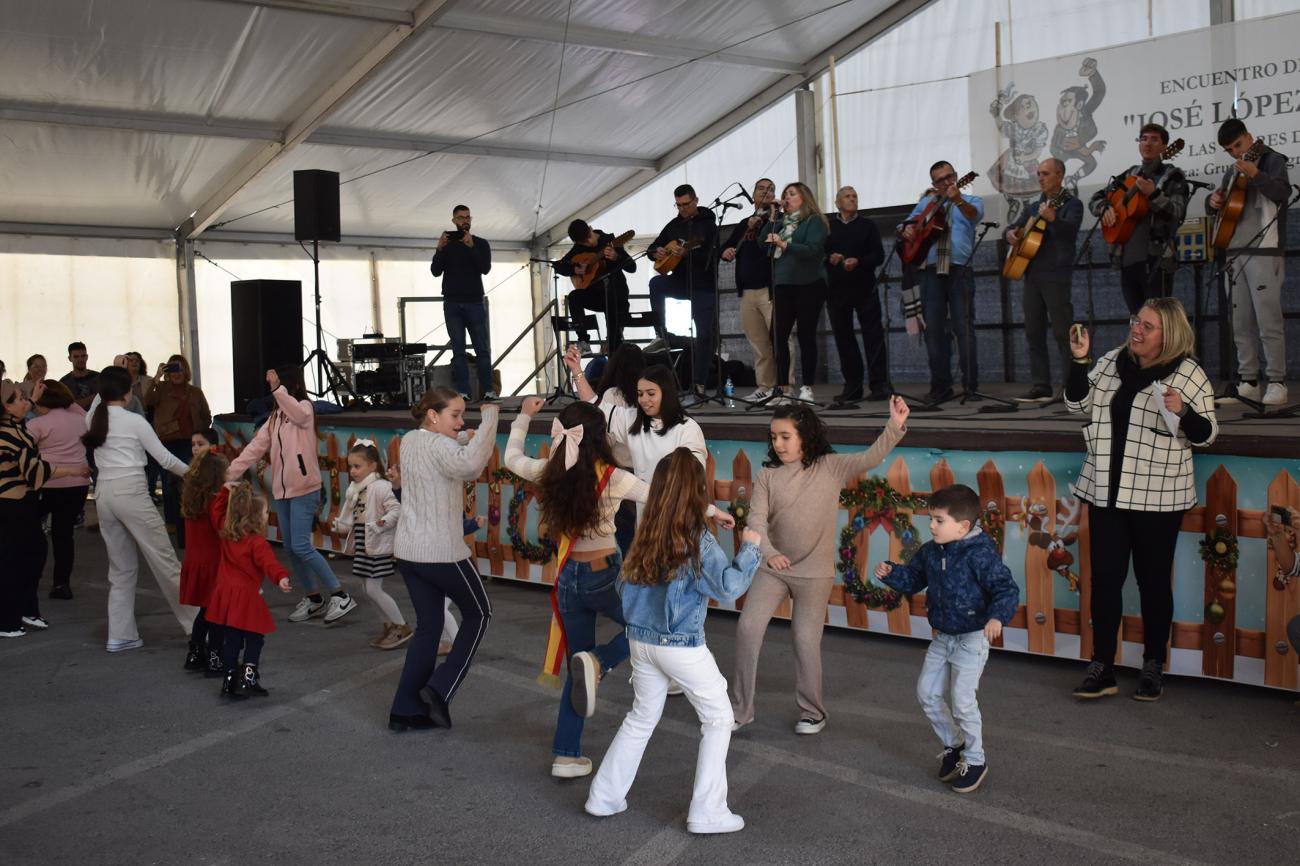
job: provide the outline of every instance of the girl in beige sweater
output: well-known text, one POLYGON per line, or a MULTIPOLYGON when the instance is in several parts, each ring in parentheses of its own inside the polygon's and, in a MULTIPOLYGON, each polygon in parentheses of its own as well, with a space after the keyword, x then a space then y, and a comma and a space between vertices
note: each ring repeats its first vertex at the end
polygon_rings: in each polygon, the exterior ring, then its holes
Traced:
POLYGON ((865 472, 879 465, 904 435, 909 408, 899 396, 891 397, 889 424, 868 450, 849 454, 832 454, 827 428, 813 410, 802 404, 780 406, 771 419, 769 457, 756 481, 748 526, 762 536, 762 564, 746 597, 738 625, 735 670, 732 682, 732 700, 737 730, 753 721, 757 664, 764 633, 773 614, 788 596, 793 602, 791 621, 796 671, 796 699, 801 715, 794 731, 799 734, 819 734, 827 720, 823 703, 820 645, 826 611, 834 581, 839 492, 865 472))

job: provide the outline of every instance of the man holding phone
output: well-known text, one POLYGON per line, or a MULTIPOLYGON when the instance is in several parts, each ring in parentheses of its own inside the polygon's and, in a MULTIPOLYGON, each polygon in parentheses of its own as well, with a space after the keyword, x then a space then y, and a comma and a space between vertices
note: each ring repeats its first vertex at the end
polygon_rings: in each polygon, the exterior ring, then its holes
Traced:
MULTIPOLYGON (((155 432, 164 447, 180 460, 188 463, 192 456, 191 438, 194 433, 211 427, 211 411, 202 390, 191 383, 191 369, 188 361, 183 355, 175 354, 158 366, 154 379, 146 393, 145 407, 153 412, 152 421, 155 432)), ((180 515, 180 480, 169 473, 163 480, 163 495, 164 517, 180 548, 185 546, 184 523, 180 515)))
POLYGON ((452 349, 452 374, 456 389, 467 401, 470 396, 468 362, 466 354, 466 330, 475 352, 480 398, 485 401, 497 400, 497 395, 493 387, 488 317, 482 278, 491 268, 491 252, 489 242, 470 233, 472 218, 469 207, 462 204, 453 209, 452 220, 456 230, 440 235, 431 264, 431 272, 434 277, 441 277, 445 320, 452 349))

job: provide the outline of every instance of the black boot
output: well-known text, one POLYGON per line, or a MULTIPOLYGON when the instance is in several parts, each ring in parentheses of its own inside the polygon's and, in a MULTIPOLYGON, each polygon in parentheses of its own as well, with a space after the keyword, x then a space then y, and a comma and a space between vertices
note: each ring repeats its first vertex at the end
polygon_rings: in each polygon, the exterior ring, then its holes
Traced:
POLYGON ((222 677, 225 673, 225 666, 219 652, 215 650, 209 650, 207 656, 206 669, 203 675, 208 678, 222 677))
POLYGON ((189 671, 200 671, 206 669, 207 664, 198 645, 192 642, 189 645, 184 664, 184 670, 189 671))
POLYGON ((268 696, 269 692, 261 686, 258 671, 257 665, 246 663, 235 669, 240 677, 236 687, 242 696, 246 697, 251 695, 262 697, 268 696))
POLYGON ((235 699, 244 699, 248 696, 241 691, 242 680, 238 678, 236 672, 239 669, 233 665, 226 673, 222 684, 221 693, 223 697, 235 699))

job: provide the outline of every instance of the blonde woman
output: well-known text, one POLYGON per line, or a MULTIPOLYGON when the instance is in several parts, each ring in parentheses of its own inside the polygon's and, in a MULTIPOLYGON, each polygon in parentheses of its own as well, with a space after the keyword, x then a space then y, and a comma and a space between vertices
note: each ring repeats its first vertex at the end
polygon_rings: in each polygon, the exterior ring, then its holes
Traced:
POLYGON ((781 196, 782 217, 764 227, 765 242, 772 245, 775 277, 774 284, 775 349, 777 360, 777 391, 790 394, 791 365, 789 339, 796 325, 800 351, 802 385, 797 396, 801 400, 812 402, 814 398, 812 386, 818 365, 816 334, 822 308, 826 300, 825 244, 829 234, 829 223, 820 210, 811 190, 801 182, 786 184, 781 196))

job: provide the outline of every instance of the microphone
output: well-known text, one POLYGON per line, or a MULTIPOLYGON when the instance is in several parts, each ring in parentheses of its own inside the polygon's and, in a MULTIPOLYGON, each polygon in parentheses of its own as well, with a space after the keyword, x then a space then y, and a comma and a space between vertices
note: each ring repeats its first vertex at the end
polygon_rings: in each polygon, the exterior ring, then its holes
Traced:
POLYGON ((995 228, 999 226, 999 223, 994 221, 987 221, 981 223, 982 226, 988 228, 995 228))
POLYGON ((741 209, 742 206, 733 202, 723 202, 720 206, 724 211, 728 209, 741 209))
POLYGON ((749 203, 752 207, 755 204, 751 196, 743 187, 739 187, 739 195, 745 198, 749 203))
POLYGON ((1214 189, 1217 185, 1209 183, 1186 179, 1187 184, 1194 189, 1214 189))

